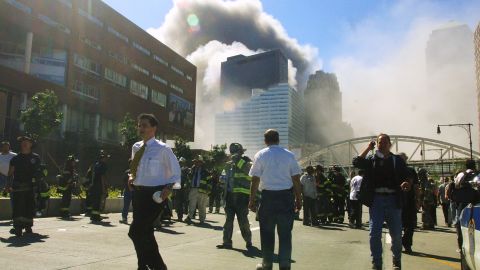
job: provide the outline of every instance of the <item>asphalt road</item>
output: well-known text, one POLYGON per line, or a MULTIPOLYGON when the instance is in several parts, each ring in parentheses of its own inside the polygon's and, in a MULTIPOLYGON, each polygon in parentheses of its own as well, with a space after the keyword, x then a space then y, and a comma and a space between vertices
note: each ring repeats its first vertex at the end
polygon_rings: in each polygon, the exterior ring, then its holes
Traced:
MULTIPOLYGON (((9 235, 10 222, 0 222, 0 269, 136 269, 136 255, 132 244, 127 235, 128 225, 118 223, 119 214, 109 214, 101 225, 91 224, 88 218, 79 216, 70 221, 66 221, 55 218, 43 218, 35 220, 34 235, 18 238, 9 235)), ((177 222, 172 223, 155 233, 162 256, 171 270, 252 269, 261 261, 259 227, 251 212, 250 217, 254 246, 258 248, 252 252, 246 252, 244 243, 236 225, 232 250, 219 250, 215 246, 221 243, 224 214, 211 214, 207 216, 208 226, 188 225, 177 222)), ((296 221, 293 233, 293 260, 292 269, 316 270, 321 269, 331 270, 342 269, 370 269, 368 229, 356 230, 348 228, 345 224, 320 227, 304 227, 301 221, 296 221)), ((443 270, 460 269, 459 256, 456 252, 456 236, 454 230, 443 226, 440 209, 438 213, 440 226, 434 231, 416 231, 414 238, 414 255, 404 254, 402 258, 403 269, 416 270, 443 270)), ((390 237, 384 237, 384 255, 385 269, 391 269, 390 237)))

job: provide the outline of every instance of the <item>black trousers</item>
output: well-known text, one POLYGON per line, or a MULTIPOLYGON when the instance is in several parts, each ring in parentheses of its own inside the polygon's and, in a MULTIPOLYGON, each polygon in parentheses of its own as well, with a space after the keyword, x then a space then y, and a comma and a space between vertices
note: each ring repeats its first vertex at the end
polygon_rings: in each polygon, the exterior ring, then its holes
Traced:
POLYGON ((402 245, 405 247, 411 247, 413 244, 413 240, 414 230, 416 226, 417 220, 417 210, 415 204, 415 202, 409 202, 411 203, 406 203, 402 209, 402 224, 403 228, 402 245))
POLYGON ((153 224, 156 219, 164 207, 165 207, 166 201, 159 204, 153 201, 152 196, 154 192, 162 190, 164 186, 156 186, 158 187, 140 188, 135 188, 135 195, 133 198, 133 219, 128 234, 134 245, 137 254, 138 264, 138 269, 149 269, 162 270, 167 269, 165 264, 159 252, 157 243, 154 234, 154 229, 153 224))
POLYGON ((361 227, 362 223, 362 205, 360 201, 358 200, 349 200, 350 208, 349 220, 350 224, 354 224, 357 227, 361 227))
POLYGON ((223 243, 232 245, 232 239, 234 224, 235 216, 237 216, 237 220, 239 225, 242 236, 246 243, 251 244, 252 240, 252 234, 250 228, 250 224, 248 218, 249 211, 248 207, 249 199, 248 195, 231 193, 232 192, 228 192, 226 196, 226 203, 225 208, 226 220, 223 229, 223 243))
POLYGON ((89 192, 90 193, 91 211, 91 219, 94 220, 98 220, 100 219, 101 207, 103 193, 102 192, 102 187, 100 186, 92 186, 89 192))
POLYGON ((186 213, 188 213, 188 211, 185 211, 186 197, 185 193, 186 194, 184 189, 180 189, 178 190, 174 190, 174 207, 177 214, 177 216, 179 220, 183 220, 183 215, 186 213))
POLYGON ((220 208, 221 200, 222 193, 220 189, 217 188, 213 190, 209 197, 209 212, 213 212, 213 208, 215 207, 216 212, 219 212, 220 208))
POLYGON ((334 219, 335 219, 340 222, 343 222, 345 213, 345 199, 342 195, 342 197, 337 196, 335 197, 334 198, 333 205, 334 209, 333 213, 334 215, 334 219))
POLYGON ((28 190, 24 191, 15 191, 11 193, 12 203, 13 209, 12 213, 13 225, 16 228, 22 229, 25 228, 29 228, 33 226, 33 221, 35 206, 34 194, 33 190, 28 190))
POLYGON ((68 215, 70 213, 69 210, 71 202, 72 196, 72 188, 70 185, 67 189, 62 192, 62 196, 61 203, 60 211, 62 216, 64 215, 68 215))
POLYGON ((453 224, 452 223, 449 218, 449 212, 450 206, 450 202, 446 202, 441 204, 444 217, 445 223, 445 224, 449 225, 453 224))
POLYGON ((303 223, 304 225, 311 224, 316 225, 318 224, 317 209, 317 203, 316 199, 304 196, 303 197, 303 204, 304 210, 303 223))

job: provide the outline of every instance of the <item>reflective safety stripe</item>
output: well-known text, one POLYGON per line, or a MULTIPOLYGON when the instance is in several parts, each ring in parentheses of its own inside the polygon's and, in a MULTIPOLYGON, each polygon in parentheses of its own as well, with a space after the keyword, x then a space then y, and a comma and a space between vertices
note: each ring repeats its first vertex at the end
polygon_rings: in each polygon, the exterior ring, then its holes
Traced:
POLYGON ((200 183, 198 191, 201 193, 208 194, 210 193, 211 187, 209 183, 206 179, 202 179, 204 180, 200 180, 200 183))
POLYGON ((244 159, 240 159, 237 164, 237 167, 240 169, 242 169, 244 164, 245 164, 245 160, 244 159))
POLYGON ((248 195, 250 195, 250 189, 240 188, 233 188, 233 193, 242 193, 248 195))
POLYGON ((58 186, 57 188, 58 190, 63 191, 67 190, 67 187, 58 186))
POLYGON ((47 192, 42 192, 44 193, 40 193, 40 196, 44 198, 49 197, 49 193, 47 192))

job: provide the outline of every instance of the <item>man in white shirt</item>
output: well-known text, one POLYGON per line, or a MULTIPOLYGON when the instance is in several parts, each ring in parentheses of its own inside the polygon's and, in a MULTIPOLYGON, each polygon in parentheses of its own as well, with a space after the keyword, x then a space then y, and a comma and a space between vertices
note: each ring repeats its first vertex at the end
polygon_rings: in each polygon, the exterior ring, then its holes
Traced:
POLYGON ((133 220, 128 235, 132 240, 136 250, 138 261, 138 269, 155 269, 165 270, 167 268, 158 250, 158 246, 155 239, 154 234, 153 222, 165 206, 167 199, 171 192, 174 184, 180 185, 181 177, 181 172, 178 160, 170 148, 165 144, 155 138, 158 122, 154 115, 150 114, 141 114, 138 118, 138 131, 143 141, 135 143, 132 148, 132 160, 130 170, 129 185, 130 189, 135 190, 135 195, 133 198, 133 220), (161 195, 162 203, 156 203, 152 197, 156 191, 161 191, 161 195))
POLYGON ((350 180, 350 192, 349 196, 350 202, 350 218, 349 222, 350 227, 360 229, 362 225, 362 205, 359 199, 359 195, 360 189, 364 174, 364 170, 359 170, 358 175, 354 177, 350 180))
POLYGON ((285 270, 290 269, 291 263, 292 241, 292 236, 291 232, 293 228, 295 208, 299 211, 302 205, 300 176, 302 171, 297 162, 293 153, 279 146, 279 134, 276 130, 270 129, 264 133, 265 144, 268 146, 256 154, 249 175, 252 176, 251 193, 249 203, 249 207, 252 211, 256 211, 255 201, 256 195, 258 189, 262 190, 262 197, 259 209, 259 214, 261 245, 263 261, 262 264, 257 265, 257 270, 271 270, 273 266, 273 258, 275 242, 275 227, 277 227, 279 239, 279 248, 278 257, 280 270, 285 270))
POLYGON ((8 173, 10 164, 10 160, 15 156, 16 156, 16 153, 10 151, 10 144, 8 141, 4 141, 1 143, 0 164, 0 190, 4 190, 6 186, 8 178, 8 173))

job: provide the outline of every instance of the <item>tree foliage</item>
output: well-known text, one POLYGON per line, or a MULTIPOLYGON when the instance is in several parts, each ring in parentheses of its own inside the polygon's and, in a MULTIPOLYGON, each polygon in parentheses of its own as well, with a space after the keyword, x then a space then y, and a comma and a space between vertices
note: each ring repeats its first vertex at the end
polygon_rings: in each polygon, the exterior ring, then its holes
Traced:
POLYGON ((119 131, 122 136, 123 136, 123 140, 122 145, 127 148, 129 148, 136 142, 140 140, 140 138, 137 132, 137 121, 131 117, 130 113, 126 113, 122 122, 119 123, 119 131))
POLYGON ((23 110, 20 116, 20 120, 24 125, 24 131, 37 139, 41 139, 49 135, 53 130, 59 126, 64 115, 58 111, 58 98, 54 92, 50 90, 45 90, 45 91, 37 93, 32 97, 31 102, 27 109, 23 110))
POLYGON ((174 137, 175 142, 174 144, 174 148, 173 150, 175 155, 179 158, 183 157, 184 158, 189 162, 191 162, 193 158, 193 153, 187 141, 180 137, 176 136, 177 137, 174 137))

